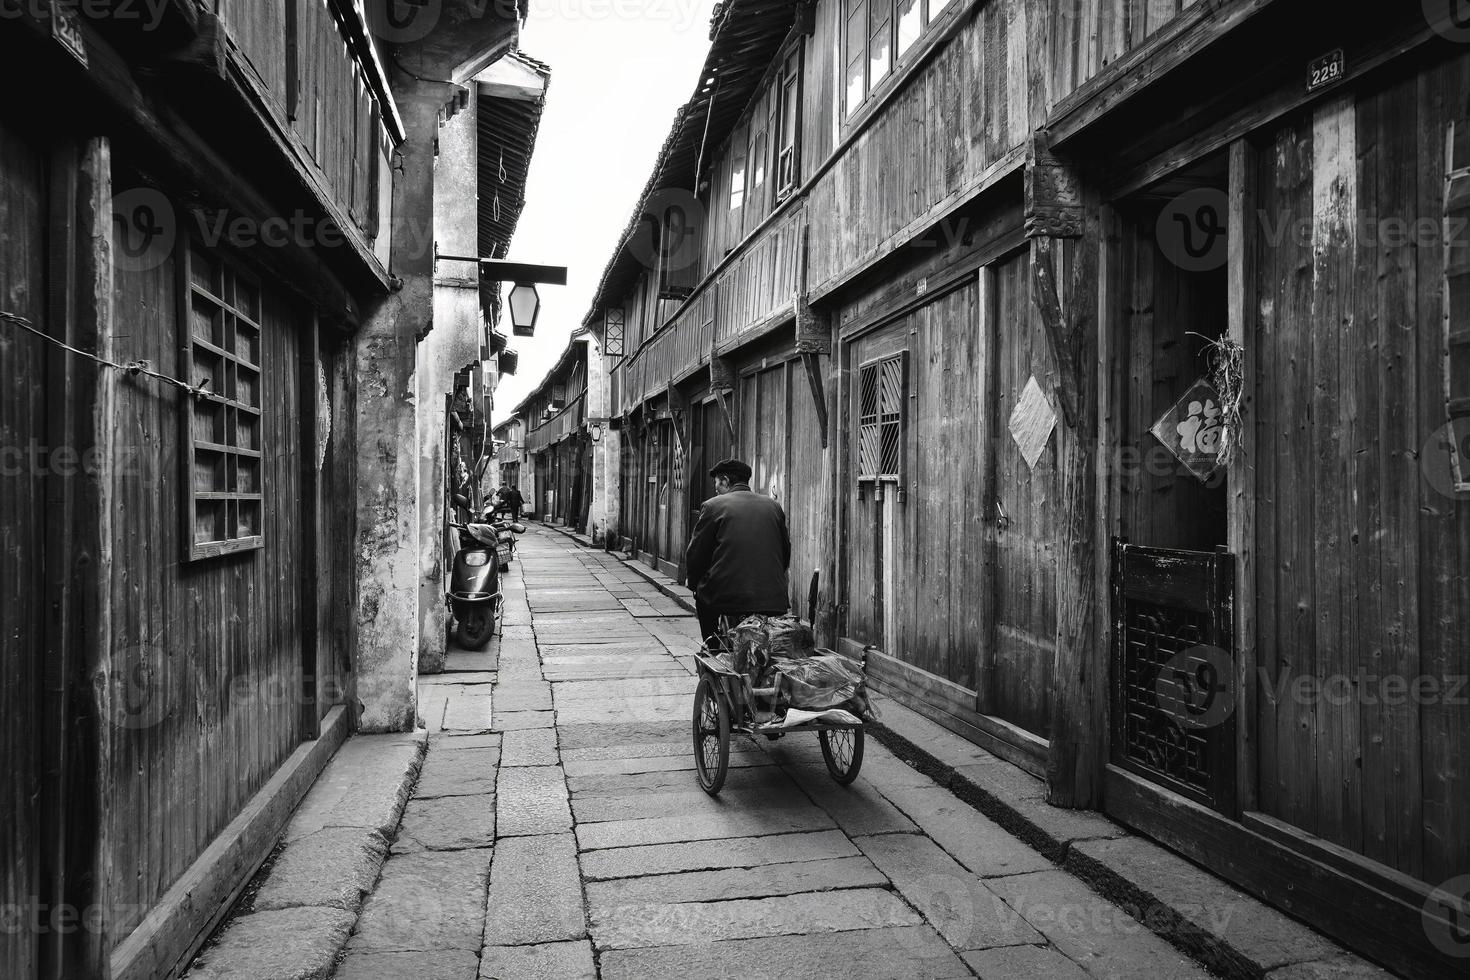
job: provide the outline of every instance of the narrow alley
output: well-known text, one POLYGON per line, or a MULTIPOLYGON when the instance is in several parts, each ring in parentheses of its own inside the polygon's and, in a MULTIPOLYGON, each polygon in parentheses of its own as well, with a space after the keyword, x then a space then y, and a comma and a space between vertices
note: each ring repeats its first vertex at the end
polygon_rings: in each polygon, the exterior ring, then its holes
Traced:
MULTIPOLYGON (((421 719, 428 729, 427 755, 385 863, 336 969, 340 980, 412 975, 447 980, 502 978, 925 977, 1204 977, 1210 974, 1131 916, 870 738, 860 779, 844 789, 827 777, 814 736, 732 745, 730 779, 718 799, 703 794, 693 772, 689 722, 697 632, 691 615, 611 554, 583 548, 553 531, 537 529, 526 535, 509 577, 504 636, 482 654, 451 652, 447 673, 421 679, 421 719)), ((1239 929, 1277 928, 1276 941, 1305 936, 1302 955, 1331 945, 1241 895, 1235 904, 1207 911, 1239 929)), ((1119 828, 1095 814, 1068 814, 1074 839, 1122 837, 1119 828)), ((968 761, 1005 779, 1019 772, 973 747, 968 761)))

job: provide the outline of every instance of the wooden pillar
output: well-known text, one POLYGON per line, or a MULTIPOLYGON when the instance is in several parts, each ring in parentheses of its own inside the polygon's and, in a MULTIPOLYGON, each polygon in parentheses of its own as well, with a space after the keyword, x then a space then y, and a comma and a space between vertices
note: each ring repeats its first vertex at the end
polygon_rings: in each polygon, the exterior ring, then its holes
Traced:
POLYGON ((1026 180, 1026 233, 1031 243, 1032 294, 1057 371, 1056 394, 1065 424, 1059 464, 1062 518, 1058 527, 1057 616, 1048 773, 1048 801, 1060 807, 1096 808, 1100 803, 1104 757, 1108 662, 1099 624, 1105 620, 1098 607, 1097 391, 1098 357, 1097 277, 1098 209, 1084 209, 1078 173, 1051 154, 1043 129, 1030 142, 1026 180))

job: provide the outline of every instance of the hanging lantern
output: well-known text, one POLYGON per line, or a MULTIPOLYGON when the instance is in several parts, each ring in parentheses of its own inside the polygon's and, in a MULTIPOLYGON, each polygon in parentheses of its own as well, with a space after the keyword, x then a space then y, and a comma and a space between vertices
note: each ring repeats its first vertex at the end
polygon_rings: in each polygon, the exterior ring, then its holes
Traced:
POLYGON ((534 283, 518 282, 508 296, 508 303, 514 336, 533 336, 539 312, 540 302, 534 283))

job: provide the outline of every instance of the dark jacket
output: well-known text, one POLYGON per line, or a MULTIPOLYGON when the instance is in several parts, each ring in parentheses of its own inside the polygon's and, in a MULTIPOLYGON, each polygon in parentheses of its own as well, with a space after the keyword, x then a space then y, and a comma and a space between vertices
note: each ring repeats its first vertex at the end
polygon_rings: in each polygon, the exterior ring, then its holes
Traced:
POLYGON ((706 501, 694 526, 686 554, 688 581, 701 602, 720 611, 776 613, 788 610, 788 570, 790 559, 790 540, 785 512, 774 498, 752 492, 748 485, 739 484, 729 492, 706 501))

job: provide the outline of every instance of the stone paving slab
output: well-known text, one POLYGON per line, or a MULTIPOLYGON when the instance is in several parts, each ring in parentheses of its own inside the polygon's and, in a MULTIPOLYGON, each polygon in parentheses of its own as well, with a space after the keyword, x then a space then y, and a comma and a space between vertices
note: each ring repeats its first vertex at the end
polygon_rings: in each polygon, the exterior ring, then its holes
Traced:
POLYGON ((358 827, 374 830, 385 839, 389 839, 396 829, 403 806, 421 766, 427 741, 425 733, 407 735, 356 735, 348 738, 320 775, 288 823, 284 836, 287 842, 298 840, 327 827, 358 827))
MULTIPOLYGON (((451 694, 447 699, 442 717, 441 730, 450 731, 486 731, 491 728, 492 714, 492 697, 488 694, 451 694)), ((425 715, 425 720, 432 725, 430 716, 425 715)))
MULTIPOLYGON (((587 883, 586 890, 589 906, 595 909, 624 905, 679 903, 765 897, 866 887, 887 887, 888 879, 865 857, 850 857, 767 865, 752 869, 743 868, 648 876, 587 883)), ((842 901, 842 896, 834 896, 834 901, 842 901)))
POLYGON ((1117 977, 1167 977, 1180 980, 1203 980, 1210 975, 1193 961, 1153 933, 1135 919, 1064 871, 1056 870, 988 880, 986 884, 1051 942, 1057 949, 1094 976, 1117 977))
POLYGON ((966 871, 929 839, 918 834, 892 834, 858 839, 853 841, 893 883, 908 903, 917 908, 950 945, 961 951, 1001 946, 1042 943, 1042 936, 975 876, 966 871))
POLYGON ((324 980, 331 975, 336 958, 353 925, 354 914, 340 909, 316 908, 297 908, 256 913, 238 917, 220 937, 217 943, 197 957, 188 975, 197 980, 324 980))
POLYGON ((501 768, 497 786, 497 808, 498 830, 502 838, 518 836, 551 834, 571 830, 572 821, 565 778, 560 768, 555 766, 501 768))
POLYGON ((469 733, 448 732, 436 735, 431 735, 429 739, 430 751, 500 748, 502 736, 498 733, 469 733))
POLYGON ((624 905, 606 909, 592 908, 591 931, 594 944, 598 949, 625 949, 649 946, 692 945, 736 939, 784 935, 799 935, 871 928, 918 925, 921 918, 891 892, 881 889, 854 889, 843 893, 841 902, 833 901, 830 895, 817 893, 731 901, 624 905))
MULTIPOLYGON (((699 786, 691 757, 688 765, 692 768, 629 774, 599 772, 595 774, 568 777, 568 786, 573 796, 620 796, 672 792, 686 792, 699 786)), ((768 763, 762 765, 731 768, 727 776, 724 792, 784 784, 790 781, 782 770, 768 763)))
POLYGON ((1019 978, 1045 978, 1049 980, 1088 980, 1089 976, 1082 968, 1053 948, 1041 946, 1022 945, 1003 947, 962 953, 962 958, 980 980, 1015 980, 1019 978))
MULTIPOLYGON (((933 930, 922 926, 847 931, 812 935, 748 939, 680 946, 606 951, 601 956, 601 980, 835 980, 970 980, 972 974, 933 930)), ((1014 974, 1014 979, 1051 980, 1044 974, 1014 974)))
POLYGON ((1054 865, 1045 857, 1019 840, 947 790, 931 783, 927 786, 916 788, 899 785, 882 785, 879 790, 919 825, 921 830, 970 871, 983 877, 1010 875, 1051 869, 1054 865))
POLYGON ((558 706, 569 702, 585 700, 603 701, 613 698, 662 696, 682 696, 692 706, 692 696, 698 681, 692 677, 683 678, 673 677, 619 681, 584 682, 573 681, 558 683, 555 691, 558 706))
MULTIPOLYGON (((659 742, 618 743, 575 749, 563 749, 560 756, 563 762, 581 762, 597 760, 642 759, 659 757, 692 756, 692 745, 687 729, 679 739, 669 739, 659 742)), ((558 728, 564 732, 566 728, 558 728)))
POLYGON ((538 766, 556 766, 559 762, 555 728, 532 728, 505 732, 502 765, 507 767, 538 766))
POLYGON ((500 713, 533 710, 551 710, 553 706, 551 685, 544 681, 513 680, 500 682, 494 687, 495 710, 500 713))
POLYGON ((419 851, 448 851, 489 847, 496 841, 497 797, 492 793, 469 796, 450 796, 429 799, 411 798, 406 808, 392 849, 395 854, 419 851))
POLYGON ((733 811, 718 815, 678 816, 598 823, 579 826, 576 832, 582 850, 740 837, 824 829, 834 826, 832 818, 816 808, 801 807, 751 811, 733 811))
POLYGON ((687 675, 688 671, 675 663, 658 663, 647 662, 638 664, 613 663, 583 667, 572 667, 552 665, 545 668, 544 674, 547 679, 553 681, 583 681, 603 679, 615 680, 633 677, 679 677, 687 675))
POLYGON ((460 671, 435 674, 420 674, 418 681, 421 691, 437 692, 442 687, 490 684, 494 683, 497 674, 493 671, 460 671))
POLYGON ((1269 980, 1391 980, 1395 975, 1351 954, 1333 958, 1289 965, 1272 970, 1268 975, 1269 980))
POLYGON ((575 844, 570 833, 505 839, 497 845, 486 906, 490 912, 485 924, 484 941, 485 946, 517 946, 584 939, 587 935, 582 889, 575 844))
MULTIPOLYGON (((695 771, 695 763, 691 749, 683 754, 670 754, 645 758, 586 760, 562 763, 569 777, 583 777, 600 774, 613 775, 638 775, 658 772, 695 771)), ((728 767, 733 768, 765 767, 774 768, 770 759, 758 750, 732 751, 728 754, 728 767)))
POLYGON ((666 722, 624 722, 608 725, 559 725, 559 740, 563 751, 610 745, 656 742, 679 740, 692 751, 691 721, 687 719, 680 723, 666 722))
POLYGON ((269 875, 255 896, 251 907, 254 912, 313 906, 357 912, 366 893, 371 890, 388 851, 388 844, 377 831, 358 828, 327 828, 302 838, 282 850, 269 875))
MULTIPOLYGON (((455 746, 456 739, 436 738, 429 751, 414 791, 415 798, 420 799, 493 793, 501 754, 500 747, 475 748, 455 746)), ((489 735, 498 742, 501 735, 489 735)))
POLYGON ((570 724, 598 723, 631 720, 661 721, 692 717, 692 703, 690 695, 678 694, 644 697, 610 698, 606 700, 575 700, 558 706, 559 717, 570 724))
POLYGON ((636 642, 628 642, 616 644, 585 644, 581 643, 541 644, 541 657, 560 660, 582 656, 597 656, 601 657, 647 655, 659 652, 655 640, 644 638, 636 642))
POLYGON ((752 868, 766 865, 862 856, 856 846, 840 831, 830 831, 777 835, 619 848, 584 853, 581 858, 583 872, 588 881, 648 875, 729 868, 752 868))
POLYGON ((485 924, 484 896, 491 862, 491 850, 440 852, 427 851, 390 857, 373 894, 368 898, 348 946, 349 953, 367 951, 465 950, 478 953, 485 924))
POLYGON ((436 950, 409 952, 361 952, 348 954, 333 976, 333 980, 404 980, 410 976, 415 980, 475 980, 479 976, 480 960, 473 952, 466 950, 436 950))
POLYGON ((443 677, 458 673, 493 672, 498 668, 498 657, 491 649, 482 651, 450 651, 446 657, 443 677))
POLYGON ((890 803, 869 783, 860 779, 847 786, 836 784, 823 763, 820 767, 811 765, 784 767, 809 797, 833 817, 840 828, 853 837, 865 835, 901 832, 910 833, 918 830, 913 822, 890 803))
POLYGON ((479 973, 480 980, 598 980, 591 942, 565 942, 523 946, 488 947, 484 950, 479 973))
POLYGON ((715 798, 694 787, 685 792, 654 793, 613 796, 595 796, 577 795, 572 798, 572 808, 579 824, 675 815, 717 814, 726 812, 755 810, 776 806, 794 808, 811 805, 805 795, 797 788, 788 784, 778 784, 770 787, 757 787, 746 790, 726 790, 715 798))
POLYGON ((494 731, 505 732, 533 728, 550 728, 554 726, 555 718, 553 711, 523 711, 498 713, 494 718, 494 731))

